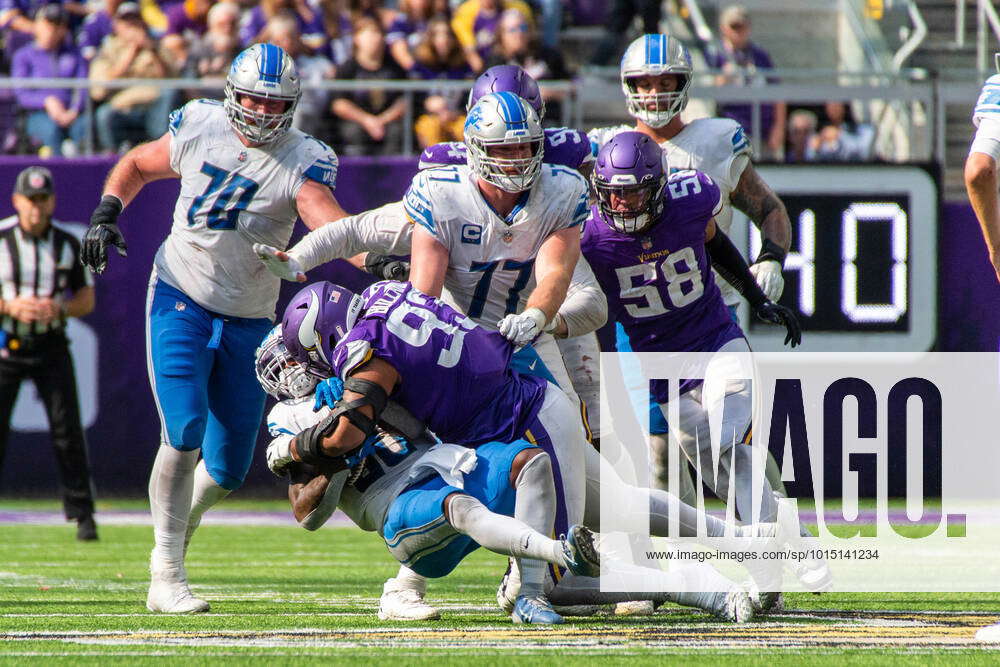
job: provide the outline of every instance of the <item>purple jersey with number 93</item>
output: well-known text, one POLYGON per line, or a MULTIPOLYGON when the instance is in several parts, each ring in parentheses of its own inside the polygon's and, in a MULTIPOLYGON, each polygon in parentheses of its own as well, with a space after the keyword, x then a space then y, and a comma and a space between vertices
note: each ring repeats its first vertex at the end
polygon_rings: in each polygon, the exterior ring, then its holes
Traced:
POLYGON ((386 281, 374 284, 362 293, 363 305, 355 325, 335 346, 331 365, 335 374, 344 379, 374 356, 392 365, 400 375, 400 382, 390 396, 421 420, 445 442, 474 446, 490 441, 510 442, 522 437, 530 421, 534 419, 544 400, 546 382, 540 378, 516 374, 508 368, 513 349, 510 343, 498 333, 488 331, 440 300, 424 294, 406 283, 386 281))

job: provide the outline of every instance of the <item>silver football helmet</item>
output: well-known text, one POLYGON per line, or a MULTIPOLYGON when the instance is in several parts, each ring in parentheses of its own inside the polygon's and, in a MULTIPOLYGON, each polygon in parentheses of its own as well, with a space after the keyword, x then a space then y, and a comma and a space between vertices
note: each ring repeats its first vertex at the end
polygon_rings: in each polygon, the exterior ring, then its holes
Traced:
POLYGON ((510 92, 485 94, 469 111, 464 127, 464 137, 467 148, 467 158, 469 169, 483 180, 511 193, 529 190, 540 173, 543 154, 543 130, 536 112, 526 101, 510 92), (528 144, 531 150, 530 156, 523 158, 505 158, 491 155, 490 150, 493 146, 528 144))
POLYGON ((626 50, 621 61, 621 83, 626 99, 629 114, 655 128, 663 127, 686 107, 693 72, 691 56, 685 46, 674 37, 662 34, 646 34, 633 41, 626 50), (677 74, 679 87, 673 92, 648 95, 639 94, 633 78, 644 76, 658 76, 664 74, 677 74))
POLYGON ((281 325, 279 324, 270 331, 255 352, 255 370, 258 381, 267 393, 279 400, 305 397, 312 393, 319 382, 319 378, 307 372, 305 367, 292 358, 285 346, 281 336, 281 325))
POLYGON ((251 46, 236 56, 231 65, 225 87, 225 109, 229 120, 234 129, 254 144, 267 144, 277 139, 290 128, 294 112, 301 95, 300 82, 293 59, 282 49, 272 44, 264 43, 251 46), (286 101, 284 112, 272 114, 254 111, 241 106, 239 98, 242 94, 262 98, 286 101))

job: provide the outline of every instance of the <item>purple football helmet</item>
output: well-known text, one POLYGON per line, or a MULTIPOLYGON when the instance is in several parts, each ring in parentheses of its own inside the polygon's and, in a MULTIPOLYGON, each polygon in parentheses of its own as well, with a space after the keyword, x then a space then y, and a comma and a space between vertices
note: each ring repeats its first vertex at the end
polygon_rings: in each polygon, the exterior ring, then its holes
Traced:
POLYGON ((467 113, 484 96, 490 93, 503 92, 510 92, 524 99, 538 114, 539 119, 544 118, 545 106, 537 82, 518 65, 498 65, 488 69, 476 79, 470 92, 467 104, 467 113))
POLYGON ((636 234, 644 231, 657 221, 663 210, 664 194, 667 178, 663 163, 663 155, 661 147, 647 135, 632 131, 618 133, 600 149, 591 178, 598 200, 600 214, 604 222, 617 231, 628 234, 636 234))
POLYGON ((310 374, 325 378, 332 376, 331 360, 334 347, 353 327, 362 306, 361 296, 329 281, 322 281, 311 284, 299 291, 289 303, 285 310, 281 326, 282 339, 291 357, 303 365, 310 374))

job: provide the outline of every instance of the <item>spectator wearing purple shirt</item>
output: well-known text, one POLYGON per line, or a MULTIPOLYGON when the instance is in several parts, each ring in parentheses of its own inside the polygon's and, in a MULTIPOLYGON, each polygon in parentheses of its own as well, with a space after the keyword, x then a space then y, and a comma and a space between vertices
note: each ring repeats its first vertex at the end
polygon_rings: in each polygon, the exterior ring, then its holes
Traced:
POLYGON ((395 13, 387 30, 386 41, 391 55, 404 70, 410 71, 417 62, 412 51, 422 41, 434 8, 431 0, 399 0, 399 11, 395 13))
MULTIPOLYGON (((69 16, 60 5, 51 5, 40 9, 34 22, 35 41, 15 53, 11 76, 21 78, 87 78, 87 64, 76 48, 67 43, 69 16)), ((22 88, 16 90, 16 98, 19 106, 27 112, 27 132, 30 137, 50 149, 54 155, 62 156, 64 139, 69 138, 78 143, 82 140, 86 127, 83 114, 85 89, 42 89, 22 88)))
POLYGON ((56 0, 0 0, 0 27, 3 31, 4 43, 4 51, 8 62, 12 62, 14 53, 22 47, 32 42, 34 27, 34 19, 38 10, 49 4, 62 4, 56 0))
MULTIPOLYGON (((410 71, 411 77, 427 80, 441 79, 450 80, 469 79, 473 73, 446 17, 440 15, 430 20, 421 40, 414 50, 415 64, 410 71)), ((461 108, 466 91, 431 89, 421 102, 425 112, 416 119, 414 130, 421 148, 448 141, 462 141, 465 116, 461 108)))
POLYGON ((122 0, 105 0, 104 8, 89 14, 78 32, 77 39, 77 44, 84 58, 89 61, 95 57, 102 42, 113 30, 113 18, 122 0))
POLYGON ((176 4, 166 9, 167 27, 161 44, 164 49, 173 56, 173 65, 176 70, 182 70, 186 62, 192 41, 204 34, 207 28, 207 15, 213 4, 212 0, 184 0, 184 2, 176 4))
MULTIPOLYGON (((773 69, 773 64, 767 52, 750 41, 751 28, 750 19, 746 9, 739 5, 732 5, 725 8, 720 15, 719 25, 721 37, 720 43, 706 52, 706 62, 709 67, 722 70, 723 74, 718 79, 719 85, 762 85, 777 82, 776 77, 765 77, 759 71, 773 69)), ((771 158, 780 157, 785 137, 787 108, 784 102, 760 105, 760 137, 765 143, 771 158)), ((739 122, 750 135, 754 133, 752 120, 753 104, 728 104, 718 106, 718 114, 739 122)))

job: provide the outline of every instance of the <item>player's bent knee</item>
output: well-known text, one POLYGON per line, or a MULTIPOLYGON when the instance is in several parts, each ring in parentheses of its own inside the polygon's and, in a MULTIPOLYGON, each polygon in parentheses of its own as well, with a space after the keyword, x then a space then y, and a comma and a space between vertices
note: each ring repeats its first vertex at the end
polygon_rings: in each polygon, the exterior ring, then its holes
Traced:
POLYGON ((518 453, 512 462, 509 478, 510 484, 512 488, 516 488, 518 478, 520 477, 522 471, 529 462, 534 461, 532 465, 545 466, 551 471, 551 462, 548 455, 540 448, 527 448, 518 453))
POLYGON ((442 510, 447 521, 454 526, 454 522, 452 518, 453 514, 451 506, 453 502, 460 498, 472 498, 466 494, 458 492, 454 492, 445 497, 445 498, 442 502, 442 510))

